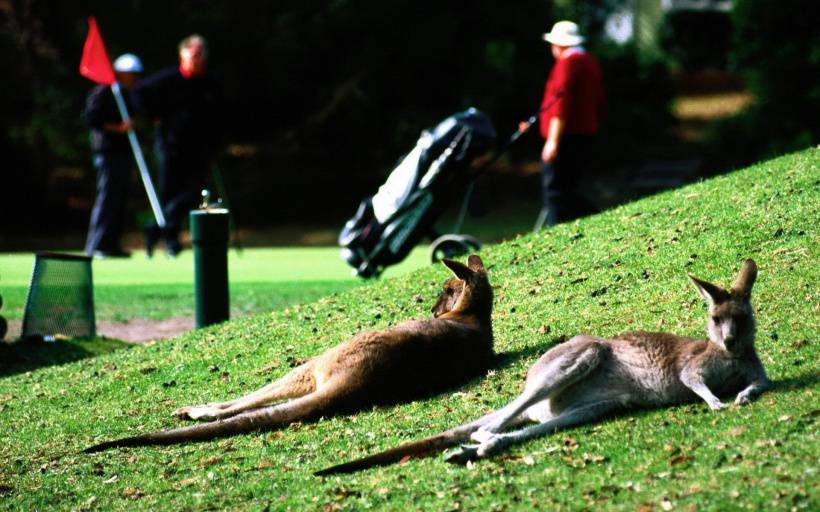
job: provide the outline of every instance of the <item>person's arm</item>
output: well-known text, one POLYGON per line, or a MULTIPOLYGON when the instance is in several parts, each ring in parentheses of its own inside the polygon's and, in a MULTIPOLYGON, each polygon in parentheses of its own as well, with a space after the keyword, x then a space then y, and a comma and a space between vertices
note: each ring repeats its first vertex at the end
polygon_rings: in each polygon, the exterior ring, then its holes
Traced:
POLYGON ((560 138, 564 131, 565 123, 563 119, 557 116, 550 119, 548 131, 548 136, 545 142, 542 152, 542 160, 545 162, 550 162, 554 160, 558 152, 560 138))
POLYGON ((104 102, 109 101, 113 102, 113 97, 106 97, 111 92, 106 88, 96 88, 87 98, 86 106, 82 114, 82 118, 84 122, 89 128, 112 133, 126 133, 132 125, 131 121, 126 122, 120 121, 111 121, 110 105, 106 106, 104 102))
POLYGON ((101 94, 102 88, 96 87, 87 97, 85 107, 81 115, 82 120, 87 127, 93 129, 103 129, 104 118, 101 94))
POLYGON ((139 114, 145 118, 153 120, 156 123, 165 116, 168 110, 167 102, 169 101, 170 90, 173 74, 167 70, 163 70, 147 77, 139 81, 131 92, 130 96, 135 110, 139 114))
POLYGON ((102 125, 103 130, 108 132, 122 134, 127 133, 133 126, 133 121, 130 119, 126 121, 116 122, 109 122, 102 125))
POLYGON ((549 94, 545 94, 545 98, 541 108, 550 105, 549 119, 541 118, 541 128, 545 141, 541 156, 543 162, 553 162, 558 153, 561 136, 564 132, 566 117, 569 107, 570 72, 567 59, 559 59, 556 63, 547 86, 549 94))

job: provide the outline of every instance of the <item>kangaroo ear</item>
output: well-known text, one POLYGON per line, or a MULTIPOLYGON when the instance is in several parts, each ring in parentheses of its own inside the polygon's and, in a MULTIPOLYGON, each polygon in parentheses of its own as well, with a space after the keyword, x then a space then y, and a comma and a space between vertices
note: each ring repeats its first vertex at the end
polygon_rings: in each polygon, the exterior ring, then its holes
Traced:
POLYGON ((713 304, 724 301, 727 297, 727 292, 720 287, 706 281, 701 280, 690 274, 686 274, 700 294, 709 304, 713 304))
POLYGON ((442 260, 443 264, 449 268, 458 278, 465 281, 473 275, 473 271, 462 263, 452 260, 445 258, 442 260))
POLYGON ((481 259, 478 255, 471 255, 468 259, 468 268, 475 272, 485 271, 484 265, 481 259))
POLYGON ((732 287, 732 290, 737 293, 745 296, 749 296, 757 276, 757 267, 755 262, 751 259, 747 259, 744 263, 732 287))

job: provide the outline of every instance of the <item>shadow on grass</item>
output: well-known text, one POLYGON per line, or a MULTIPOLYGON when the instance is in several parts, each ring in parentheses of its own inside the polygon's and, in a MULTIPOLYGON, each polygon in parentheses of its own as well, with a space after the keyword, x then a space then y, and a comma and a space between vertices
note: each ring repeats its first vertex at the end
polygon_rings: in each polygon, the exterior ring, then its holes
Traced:
POLYGON ((563 340, 554 340, 554 341, 526 347, 518 350, 499 353, 496 355, 496 359, 492 367, 499 370, 513 364, 522 359, 530 361, 530 367, 538 358, 563 340))
POLYGON ((53 342, 45 342, 35 339, 31 340, 23 339, 13 343, 0 343, 0 378, 22 373, 44 367, 59 365, 108 353, 132 346, 119 340, 107 338, 87 338, 79 339, 60 340, 53 342))
POLYGON ((771 389, 777 391, 793 390, 805 388, 812 386, 820 382, 820 372, 812 372, 800 376, 789 378, 773 380, 771 389))

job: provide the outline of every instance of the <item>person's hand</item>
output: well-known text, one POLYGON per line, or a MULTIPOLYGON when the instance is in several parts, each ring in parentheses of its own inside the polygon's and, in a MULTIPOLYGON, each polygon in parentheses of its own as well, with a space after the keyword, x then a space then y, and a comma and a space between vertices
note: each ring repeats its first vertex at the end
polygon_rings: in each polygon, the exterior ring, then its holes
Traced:
POLYGON ((492 152, 488 152, 474 159, 471 163, 469 167, 472 170, 481 170, 492 160, 493 156, 492 152))
POLYGON ((518 127, 518 132, 524 134, 522 133, 526 133, 529 129, 531 125, 528 121, 520 121, 518 127))
POLYGON ((558 146, 556 142, 552 139, 548 139, 545 144, 543 148, 541 157, 543 162, 548 163, 553 161, 557 155, 558 150, 558 146))
POLYGON ((108 123, 104 126, 107 131, 120 134, 127 133, 134 126, 133 120, 129 119, 127 121, 123 121, 118 123, 108 123))

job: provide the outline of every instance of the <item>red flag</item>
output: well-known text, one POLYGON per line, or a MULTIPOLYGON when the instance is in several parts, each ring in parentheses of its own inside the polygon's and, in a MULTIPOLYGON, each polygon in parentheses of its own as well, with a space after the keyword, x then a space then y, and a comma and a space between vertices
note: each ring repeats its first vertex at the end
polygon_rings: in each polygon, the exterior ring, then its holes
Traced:
POLYGON ((79 69, 81 75, 97 83, 111 85, 116 82, 115 74, 100 34, 94 17, 90 17, 88 21, 89 25, 88 35, 84 44, 82 57, 79 69))

